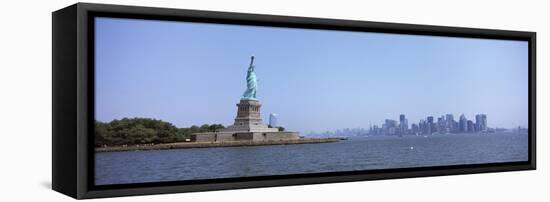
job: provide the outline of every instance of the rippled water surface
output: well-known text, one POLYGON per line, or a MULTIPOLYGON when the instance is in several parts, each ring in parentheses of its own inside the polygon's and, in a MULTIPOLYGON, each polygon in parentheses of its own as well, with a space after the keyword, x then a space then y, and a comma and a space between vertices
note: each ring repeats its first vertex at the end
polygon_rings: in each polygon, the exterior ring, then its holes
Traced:
POLYGON ((398 137, 383 137, 351 138, 347 140, 334 143, 245 147, 204 148, 190 149, 114 152, 96 153, 95 181, 97 185, 202 179, 290 174, 379 169, 388 168, 396 168, 485 163, 524 161, 528 161, 528 138, 526 134, 497 133, 484 135, 470 134, 398 137))

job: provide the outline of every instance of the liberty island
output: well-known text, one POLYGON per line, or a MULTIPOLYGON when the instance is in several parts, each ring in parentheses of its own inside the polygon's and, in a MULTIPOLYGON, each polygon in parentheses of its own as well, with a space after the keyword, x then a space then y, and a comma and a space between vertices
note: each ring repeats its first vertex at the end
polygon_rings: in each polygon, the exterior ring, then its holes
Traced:
POLYGON ((192 133, 188 141, 158 144, 128 145, 119 146, 101 147, 96 148, 96 152, 128 151, 135 150, 181 149, 192 148, 223 147, 252 146, 299 144, 326 143, 341 141, 340 138, 329 137, 327 138, 310 138, 300 137, 299 132, 286 131, 282 128, 276 127, 272 127, 263 123, 260 110, 262 105, 257 97, 257 90, 258 84, 255 72, 254 60, 254 56, 251 56, 246 78, 246 87, 245 91, 237 104, 237 113, 233 125, 213 131, 192 133))
POLYGON ((267 125, 263 123, 260 112, 261 106, 260 101, 256 98, 257 88, 257 79, 254 71, 255 67, 253 63, 254 61, 254 56, 251 56, 251 60, 248 69, 246 79, 247 87, 240 101, 237 105, 237 115, 233 125, 215 132, 197 133, 192 135, 192 141, 197 142, 215 142, 238 141, 275 141, 296 140, 300 139, 299 132, 281 131, 277 128, 271 128, 267 125))

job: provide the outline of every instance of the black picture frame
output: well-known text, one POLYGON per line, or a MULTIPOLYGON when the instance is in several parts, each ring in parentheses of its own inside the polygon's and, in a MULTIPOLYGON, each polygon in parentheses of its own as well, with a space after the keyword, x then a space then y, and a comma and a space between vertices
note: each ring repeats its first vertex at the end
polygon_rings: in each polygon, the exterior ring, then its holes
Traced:
POLYGON ((82 3, 78 3, 52 13, 52 67, 53 80, 52 166, 52 189, 77 199, 122 196, 249 188, 312 184, 402 178, 527 170, 536 170, 536 32, 530 32, 451 27, 344 20, 297 17, 189 10, 82 3), (94 185, 94 47, 94 33, 93 20, 94 16, 103 16, 127 18, 248 25, 372 32, 435 36, 446 36, 491 39, 502 39, 528 41, 529 45, 528 64, 529 98, 528 143, 529 148, 528 161, 523 162, 408 168, 362 171, 336 172, 317 174, 304 174, 200 180, 146 183, 138 184, 94 185))

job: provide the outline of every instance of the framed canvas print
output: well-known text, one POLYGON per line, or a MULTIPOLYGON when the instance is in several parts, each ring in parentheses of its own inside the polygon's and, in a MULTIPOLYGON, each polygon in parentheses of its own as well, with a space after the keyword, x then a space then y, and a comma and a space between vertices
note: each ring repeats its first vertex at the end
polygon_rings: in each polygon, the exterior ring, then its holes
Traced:
POLYGON ((535 169, 535 32, 495 30, 235 13, 79 3, 53 12, 53 189, 75 198, 88 198, 322 183, 535 169))

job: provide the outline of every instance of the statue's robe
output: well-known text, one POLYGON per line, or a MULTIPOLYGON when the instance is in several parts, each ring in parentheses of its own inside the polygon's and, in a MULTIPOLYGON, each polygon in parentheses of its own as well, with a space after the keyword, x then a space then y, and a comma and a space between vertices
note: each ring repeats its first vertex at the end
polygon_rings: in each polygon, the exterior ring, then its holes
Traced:
POLYGON ((256 97, 257 81, 256 76, 253 70, 253 68, 249 68, 246 79, 247 81, 247 88, 243 95, 243 98, 246 99, 256 99, 256 97))

